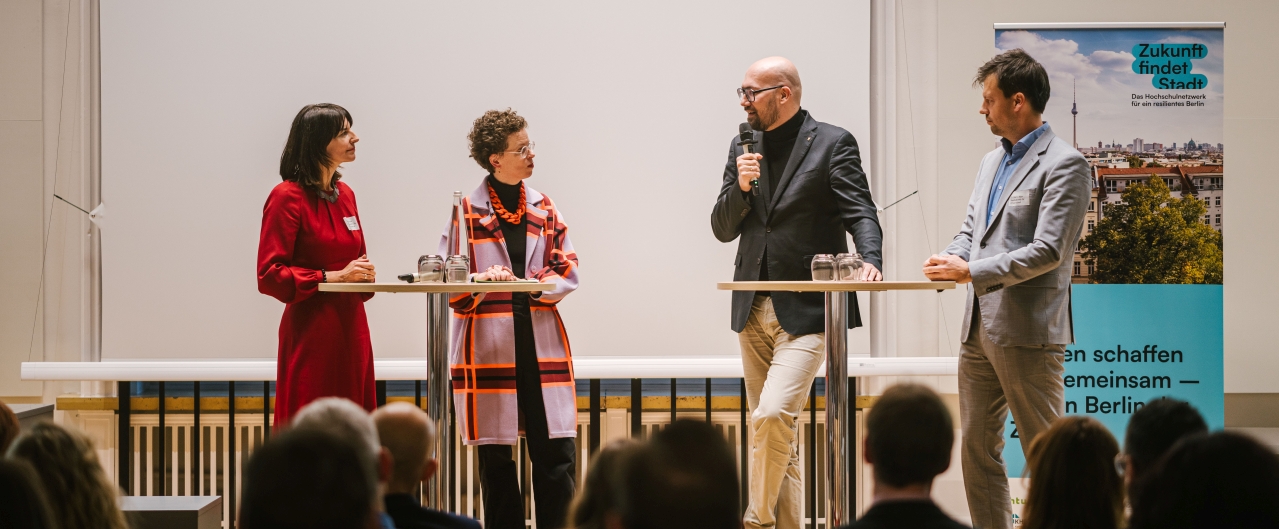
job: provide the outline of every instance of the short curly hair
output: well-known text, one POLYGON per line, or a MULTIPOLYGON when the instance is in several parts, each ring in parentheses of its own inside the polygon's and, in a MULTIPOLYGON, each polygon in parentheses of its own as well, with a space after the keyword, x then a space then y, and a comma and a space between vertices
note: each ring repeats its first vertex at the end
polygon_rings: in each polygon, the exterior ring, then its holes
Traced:
POLYGON ((503 111, 493 110, 486 111, 481 117, 476 119, 468 136, 471 157, 482 167, 491 173, 494 169, 489 160, 490 155, 503 153, 507 148, 507 141, 510 135, 517 133, 527 127, 527 121, 509 108, 503 111))

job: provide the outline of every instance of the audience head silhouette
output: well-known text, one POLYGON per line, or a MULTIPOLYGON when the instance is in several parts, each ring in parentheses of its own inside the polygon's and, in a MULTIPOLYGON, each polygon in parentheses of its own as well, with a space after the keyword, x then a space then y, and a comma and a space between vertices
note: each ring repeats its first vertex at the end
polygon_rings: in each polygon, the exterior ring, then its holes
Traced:
POLYGON ((1129 421, 1125 435, 1123 460, 1125 468, 1124 481, 1129 487, 1179 440, 1190 435, 1208 432, 1208 426, 1198 411, 1187 402, 1167 397, 1161 397, 1152 400, 1133 413, 1129 421))
POLYGON ((39 471, 40 484, 47 497, 58 501, 58 508, 53 511, 54 525, 63 529, 127 529, 128 525, 118 505, 119 492, 107 477, 89 438, 80 432, 68 429, 51 422, 38 422, 14 442, 9 451, 9 457, 26 462, 39 471))
POLYGON ((585 481, 571 505, 568 516, 568 526, 572 529, 604 529, 617 526, 620 521, 619 507, 613 499, 624 490, 624 479, 620 479, 630 458, 640 450, 642 446, 639 442, 629 439, 621 439, 611 443, 603 448, 591 458, 585 481))
POLYGON ((391 475, 387 485, 387 493, 414 493, 419 483, 430 478, 435 472, 437 464, 432 452, 436 436, 435 427, 427 414, 419 408, 406 402, 394 402, 377 409, 372 415, 382 447, 389 451, 393 462, 391 475))
POLYGON ((38 477, 32 468, 24 461, 12 459, 0 459, 0 521, 0 526, 9 529, 50 529, 55 527, 53 516, 38 477))
POLYGON ((866 436, 863 442, 863 458, 873 469, 873 503, 859 519, 843 529, 855 529, 893 527, 926 527, 934 529, 968 529, 952 519, 932 501, 931 490, 935 477, 949 468, 954 440, 954 427, 951 414, 937 394, 927 387, 915 384, 903 384, 888 388, 877 400, 866 416, 866 436))
POLYGON ((1024 529, 1079 528, 1109 529, 1121 527, 1123 518, 1123 487, 1114 463, 1119 450, 1117 442, 1104 425, 1092 417, 1070 416, 1059 419, 1032 441, 1027 460, 1030 485, 1022 516, 1024 529))
POLYGON ((938 395, 927 387, 911 384, 892 386, 876 401, 866 418, 867 433, 864 443, 864 459, 873 466, 873 473, 877 488, 905 488, 911 486, 923 486, 926 491, 936 477, 949 467, 954 439, 954 430, 951 415, 938 395))
POLYGON ((738 480, 733 455, 720 433, 711 425, 703 421, 679 420, 658 433, 624 465, 624 485, 617 487, 613 501, 619 508, 622 525, 627 529, 738 529, 741 525, 738 480))
POLYGON ((245 529, 371 529, 378 527, 376 500, 378 485, 376 475, 369 463, 368 447, 356 441, 319 429, 292 429, 277 435, 254 452, 247 465, 241 497, 240 526, 245 529))
MULTIPOLYGON (((295 430, 319 430, 354 443, 359 446, 362 460, 370 468, 378 482, 384 486, 390 476, 391 466, 390 456, 382 447, 379 440, 377 429, 371 417, 362 407, 347 399, 335 397, 330 397, 315 400, 301 409, 291 422, 291 428, 295 430)), ((381 510, 379 499, 384 492, 377 486, 371 495, 381 510)))
POLYGON ((1219 432, 1211 434, 1198 434, 1182 439, 1137 480, 1134 486, 1130 529, 1173 529, 1210 527, 1228 529, 1279 527, 1279 458, 1267 447, 1245 435, 1232 432, 1219 432))

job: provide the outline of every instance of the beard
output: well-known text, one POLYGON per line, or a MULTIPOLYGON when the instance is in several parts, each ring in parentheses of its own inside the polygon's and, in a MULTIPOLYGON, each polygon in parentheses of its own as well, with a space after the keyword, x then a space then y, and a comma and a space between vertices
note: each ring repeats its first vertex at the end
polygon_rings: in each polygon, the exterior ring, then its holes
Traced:
POLYGON ((757 105, 753 106, 755 113, 747 115, 748 124, 755 130, 764 131, 775 125, 779 114, 779 110, 775 104, 772 105, 766 104, 764 105, 757 105))

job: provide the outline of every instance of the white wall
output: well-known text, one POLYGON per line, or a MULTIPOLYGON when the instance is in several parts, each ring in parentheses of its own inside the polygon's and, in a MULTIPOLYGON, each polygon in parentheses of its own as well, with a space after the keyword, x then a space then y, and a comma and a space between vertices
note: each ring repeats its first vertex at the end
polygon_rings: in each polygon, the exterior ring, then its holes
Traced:
POLYGON ((0 3, 0 111, 0 158, 5 162, 0 172, 0 225, 0 269, 4 270, 4 288, 0 290, 0 395, 9 403, 49 401, 53 395, 80 389, 80 383, 56 383, 20 382, 18 366, 22 361, 82 360, 89 347, 87 321, 88 223, 83 214, 53 199, 54 192, 77 204, 89 203, 88 141, 90 136, 91 108, 88 46, 92 4, 90 0, 7 0, 0 3))
MULTIPOLYGON (((719 188, 730 138, 744 117, 733 93, 751 61, 774 54, 792 58, 804 79, 804 104, 818 119, 846 127, 865 143, 868 135, 868 2, 817 2, 787 8, 796 23, 765 39, 752 29, 778 11, 772 2, 598 4, 589 2, 461 4, 315 2, 107 2, 102 12, 103 190, 110 217, 104 236, 104 358, 273 357, 282 304, 257 292, 253 273, 262 203, 277 178, 278 157, 293 115, 306 103, 336 102, 351 110, 360 137, 358 160, 343 171, 358 197, 370 254, 386 282, 412 268, 419 254, 434 253, 453 190, 471 191, 485 173, 467 157, 466 132, 484 109, 513 107, 529 120, 531 136, 540 146, 532 186, 549 194, 565 213, 581 261, 582 287, 561 306, 576 355, 737 354, 736 336, 729 330, 729 294, 714 290, 714 282, 730 279, 736 244, 720 244, 711 234, 708 217, 719 188)), ((367 304, 376 356, 419 356, 424 348, 424 298, 381 294, 367 304)))

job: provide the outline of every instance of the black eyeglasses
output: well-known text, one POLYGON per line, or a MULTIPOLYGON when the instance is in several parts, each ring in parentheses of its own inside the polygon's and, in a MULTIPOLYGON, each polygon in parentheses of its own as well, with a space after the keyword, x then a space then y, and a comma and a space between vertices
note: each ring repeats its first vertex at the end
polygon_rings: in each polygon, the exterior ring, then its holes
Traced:
POLYGON ((785 85, 779 85, 777 86, 760 89, 738 88, 736 92, 739 98, 739 99, 744 98, 749 102, 755 102, 757 94, 776 89, 781 88, 785 85))

